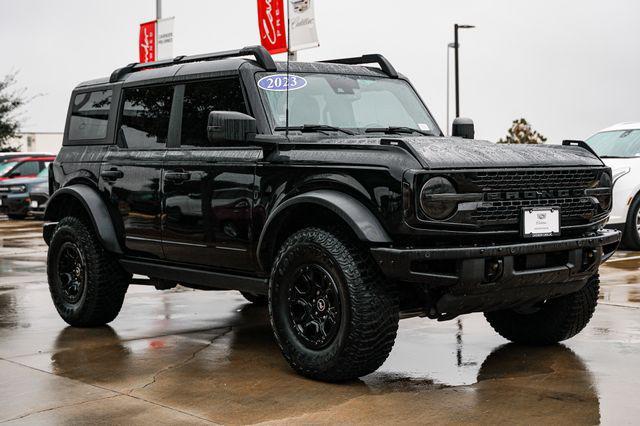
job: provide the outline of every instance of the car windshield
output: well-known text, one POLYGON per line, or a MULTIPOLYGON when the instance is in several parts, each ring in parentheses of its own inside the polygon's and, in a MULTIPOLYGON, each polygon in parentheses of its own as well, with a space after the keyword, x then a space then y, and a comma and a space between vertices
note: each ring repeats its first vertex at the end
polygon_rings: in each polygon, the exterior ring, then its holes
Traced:
POLYGON ((0 163, 0 177, 3 177, 10 172, 17 163, 18 162, 3 162, 5 163, 0 163))
POLYGON ((410 133, 413 128, 419 133, 441 135, 439 128, 411 86, 405 80, 348 75, 301 73, 287 75, 277 74, 258 73, 257 77, 259 90, 276 130, 284 130, 286 125, 286 86, 289 81, 289 128, 295 128, 314 131, 347 131, 363 133, 369 128, 369 132, 410 133))
POLYGON ((599 156, 613 158, 619 157, 621 158, 640 157, 640 130, 619 130, 617 131, 609 131, 598 133, 586 140, 587 143, 599 156))
POLYGON ((38 173, 37 177, 40 178, 48 178, 49 173, 48 164, 49 163, 45 164, 45 168, 38 173))

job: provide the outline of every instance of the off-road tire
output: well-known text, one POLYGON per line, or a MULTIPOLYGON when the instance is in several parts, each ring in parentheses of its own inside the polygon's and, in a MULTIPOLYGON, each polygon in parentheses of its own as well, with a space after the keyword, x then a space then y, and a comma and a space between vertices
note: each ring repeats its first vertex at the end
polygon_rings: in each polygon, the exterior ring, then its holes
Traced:
POLYGON ((7 214, 7 217, 12 220, 23 220, 28 216, 25 214, 7 214))
POLYGON ((366 250, 353 239, 338 230, 327 230, 313 227, 300 230, 289 237, 282 245, 274 262, 269 284, 269 316, 276 339, 284 356, 292 368, 300 374, 318 380, 335 382, 355 379, 373 372, 383 364, 392 349, 398 329, 399 311, 397 290, 382 279, 382 275, 366 250), (296 335, 288 315, 287 294, 287 280, 297 269, 309 263, 317 264, 330 274, 335 283, 340 300, 340 324, 332 341, 320 349, 309 348, 296 335))
POLYGON ((599 277, 595 275, 589 279, 586 285, 579 291, 547 301, 536 311, 532 313, 522 313, 509 309, 489 312, 485 312, 485 317, 494 330, 503 337, 513 342, 530 345, 551 345, 570 338, 581 332, 590 320, 597 304, 599 288, 599 277))
POLYGON ((263 295, 257 295, 252 293, 246 292, 240 292, 245 299, 253 304, 257 306, 266 306, 268 302, 268 297, 263 295))
POLYGON ((113 255, 104 250, 93 231, 86 223, 75 217, 64 217, 58 224, 51 239, 48 254, 47 271, 50 291, 53 302, 59 314, 63 320, 72 326, 81 327, 91 327, 104 325, 115 319, 121 309, 131 276, 123 270, 113 255), (85 281, 77 301, 72 303, 65 299, 62 282, 59 276, 58 251, 63 246, 70 246, 76 247, 84 260, 85 281))
POLYGON ((640 211, 640 196, 636 196, 629 209, 628 215, 623 234, 623 242, 624 247, 633 250, 640 250, 640 232, 637 226, 638 215, 640 211))

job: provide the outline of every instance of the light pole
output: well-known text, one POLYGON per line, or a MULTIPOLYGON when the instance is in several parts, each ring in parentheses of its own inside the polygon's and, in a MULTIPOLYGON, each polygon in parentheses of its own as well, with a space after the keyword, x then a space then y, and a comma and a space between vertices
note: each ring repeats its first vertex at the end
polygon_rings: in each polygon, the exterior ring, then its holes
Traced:
POLYGON ((450 49, 454 47, 454 43, 448 43, 447 48, 447 52, 446 81, 446 127, 445 132, 446 136, 450 136, 450 121, 449 117, 450 111, 450 49))
POLYGON ((162 17, 162 6, 161 4, 162 0, 156 0, 156 20, 160 20, 162 17))
POLYGON ((458 53, 459 49, 458 36, 458 29, 465 29, 476 28, 472 25, 464 25, 454 24, 454 44, 455 76, 455 94, 456 114, 456 118, 460 116, 459 99, 459 57, 458 53))

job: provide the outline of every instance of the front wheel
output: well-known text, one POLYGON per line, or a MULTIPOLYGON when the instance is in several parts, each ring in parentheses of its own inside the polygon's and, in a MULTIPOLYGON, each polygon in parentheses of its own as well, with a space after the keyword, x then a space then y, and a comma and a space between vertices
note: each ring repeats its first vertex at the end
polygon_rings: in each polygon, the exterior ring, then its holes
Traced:
POLYGON ((320 380, 333 382, 354 379, 375 371, 385 360, 392 349, 398 328, 399 314, 397 292, 381 278, 381 274, 366 251, 342 233, 316 228, 306 228, 295 233, 284 242, 274 263, 269 285, 269 315, 276 339, 285 357, 293 369, 305 376, 320 380))
POLYGON ((581 332, 590 320, 597 304, 599 289, 599 280, 597 274, 589 279, 586 285, 579 291, 553 299, 542 302, 533 312, 526 312, 510 309, 486 312, 485 317, 494 330, 503 337, 513 342, 532 345, 550 345, 570 338, 581 332))

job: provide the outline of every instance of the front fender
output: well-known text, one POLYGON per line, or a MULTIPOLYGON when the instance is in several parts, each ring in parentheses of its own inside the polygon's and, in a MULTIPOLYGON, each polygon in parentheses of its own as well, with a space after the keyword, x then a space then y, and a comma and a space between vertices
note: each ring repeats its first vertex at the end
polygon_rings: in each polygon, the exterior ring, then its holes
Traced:
POLYGON ((370 243, 377 244, 391 243, 391 238, 375 215, 363 204, 355 198, 347 194, 333 190, 322 189, 310 191, 290 198, 283 202, 271 212, 265 223, 258 242, 257 251, 257 258, 260 265, 264 269, 263 255, 265 247, 271 239, 277 235, 277 229, 281 223, 280 219, 286 215, 287 211, 295 206, 303 204, 314 204, 329 209, 343 220, 360 240, 370 243))
POLYGON ((81 204, 86 214, 90 219, 94 230, 101 242, 103 246, 107 251, 119 254, 123 254, 112 219, 106 204, 100 196, 98 192, 89 186, 80 184, 75 184, 57 190, 52 196, 48 202, 44 217, 46 222, 58 221, 63 218, 60 213, 68 203, 70 197, 81 204))

